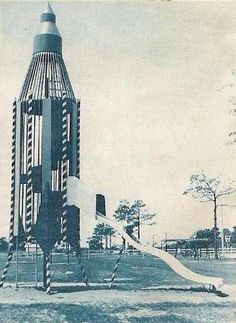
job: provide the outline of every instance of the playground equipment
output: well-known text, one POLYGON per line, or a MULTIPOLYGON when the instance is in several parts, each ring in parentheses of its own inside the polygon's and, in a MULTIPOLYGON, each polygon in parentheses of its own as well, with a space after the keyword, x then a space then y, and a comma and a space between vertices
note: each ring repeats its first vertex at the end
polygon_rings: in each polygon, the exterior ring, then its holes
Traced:
MULTIPOLYGON (((179 261, 173 256, 163 250, 141 244, 140 241, 132 239, 126 232, 124 228, 121 224, 114 220, 105 216, 97 211, 96 214, 96 218, 99 223, 103 223, 108 225, 115 229, 128 243, 138 250, 144 253, 150 254, 161 259, 173 270, 179 275, 184 278, 191 281, 201 284, 209 285, 213 286, 217 288, 223 285, 223 279, 221 278, 207 276, 198 274, 193 272, 186 267, 179 261)), ((76 207, 81 207, 81 192, 86 191, 90 198, 86 201, 89 201, 87 205, 88 214, 95 214, 89 212, 94 208, 91 206, 91 202, 93 199, 93 194, 91 190, 86 190, 86 186, 83 184, 81 184, 79 179, 75 177, 68 177, 67 182, 68 192, 68 204, 78 206, 76 207)), ((85 195, 87 193, 82 193, 85 195)))
MULTIPOLYGON (((81 270, 85 284, 88 285, 88 280, 80 255, 80 213, 86 203, 86 213, 103 223, 110 225, 115 229, 135 248, 160 258, 168 264, 176 273, 185 278, 198 283, 219 287, 222 283, 222 279, 200 275, 192 272, 184 266, 176 259, 162 250, 145 246, 131 238, 120 224, 105 216, 105 199, 103 195, 96 194, 80 182, 80 102, 75 98, 62 55, 62 39, 56 25, 56 17, 50 5, 41 16, 41 31, 34 37, 34 47, 32 60, 19 98, 13 102, 12 143, 11 200, 9 251, 0 286, 3 286, 14 252, 16 256, 16 264, 18 264, 18 249, 21 244, 28 244, 28 249, 33 242, 36 246, 36 259, 35 266, 37 270, 37 251, 39 246, 43 252, 43 285, 49 295, 51 290, 51 253, 55 244, 64 245, 67 251, 70 245, 75 251, 81 270)), ((112 285, 122 252, 121 248, 111 280, 112 285)))
MULTIPOLYGON (((40 18, 40 31, 34 38, 33 55, 19 98, 14 101, 13 106, 12 141, 11 201, 10 230, 10 245, 7 262, 3 272, 0 288, 3 286, 14 252, 18 259, 18 247, 22 244, 29 244, 34 243, 38 244, 44 253, 43 280, 45 289, 50 293, 50 253, 57 242, 65 245, 68 250, 69 245, 75 250, 78 258, 80 254, 79 235, 79 220, 80 216, 79 209, 73 206, 67 206, 67 192, 66 181, 68 175, 80 177, 80 102, 76 100, 73 91, 62 55, 62 39, 56 25, 56 17, 49 3, 47 8, 40 18)), ((85 274, 84 280, 87 285, 87 279, 85 274)))

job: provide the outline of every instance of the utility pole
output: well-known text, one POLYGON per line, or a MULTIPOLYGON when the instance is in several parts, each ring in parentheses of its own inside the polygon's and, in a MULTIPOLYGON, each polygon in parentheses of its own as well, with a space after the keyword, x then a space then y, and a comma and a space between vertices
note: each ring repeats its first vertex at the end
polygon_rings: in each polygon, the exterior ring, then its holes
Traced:
POLYGON ((221 253, 221 257, 224 256, 224 235, 223 220, 223 206, 221 206, 221 250, 222 248, 221 253))
POLYGON ((165 238, 165 249, 166 253, 168 249, 167 243, 167 239, 169 232, 164 232, 165 238))
POLYGON ((153 234, 152 237, 152 245, 154 248, 155 244, 155 236, 157 236, 153 234))
POLYGON ((140 206, 138 209, 137 215, 138 213, 138 240, 140 240, 140 224, 141 226, 140 221, 140 206))

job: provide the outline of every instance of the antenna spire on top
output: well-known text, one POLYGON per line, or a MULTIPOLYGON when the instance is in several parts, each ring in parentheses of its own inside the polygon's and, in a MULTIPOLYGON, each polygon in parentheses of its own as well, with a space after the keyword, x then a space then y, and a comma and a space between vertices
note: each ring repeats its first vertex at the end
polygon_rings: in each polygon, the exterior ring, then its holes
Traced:
POLYGON ((53 10, 49 2, 47 2, 47 5, 45 13, 49 13, 54 14, 53 10))

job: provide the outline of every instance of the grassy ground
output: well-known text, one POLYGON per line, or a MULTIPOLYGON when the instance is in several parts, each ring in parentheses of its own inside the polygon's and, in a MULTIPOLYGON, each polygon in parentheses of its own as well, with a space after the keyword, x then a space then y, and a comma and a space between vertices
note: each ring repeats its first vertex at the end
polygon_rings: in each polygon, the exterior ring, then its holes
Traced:
POLYGON ((3 315, 4 312, 4 320, 1 322, 20 322, 24 323, 41 322, 122 322, 177 322, 181 323, 190 322, 200 322, 200 316, 201 318, 201 322, 228 322, 234 322, 234 316, 225 316, 225 310, 229 309, 230 304, 219 305, 209 302, 205 304, 191 304, 188 302, 158 302, 155 304, 148 304, 138 303, 134 305, 129 304, 117 304, 116 306, 108 305, 101 305, 101 303, 91 305, 87 304, 83 305, 65 304, 48 304, 18 305, 14 305, 14 307, 7 305, 1 305, 0 310, 3 315), (211 314, 206 318, 205 312, 207 312, 211 314))
MULTIPOLYGON (((112 290, 108 290, 108 285, 117 256, 93 256, 89 259, 84 258, 83 260, 91 285, 90 289, 86 289, 82 284, 78 284, 82 279, 80 271, 75 258, 71 259, 71 264, 62 264, 67 261, 65 256, 60 255, 53 257, 52 274, 53 295, 48 296, 42 291, 38 291, 33 288, 20 288, 16 291, 14 287, 9 287, 9 280, 14 281, 15 276, 14 263, 9 271, 7 286, 0 293, 0 322, 81 322, 201 322, 235 322, 235 299, 231 297, 222 298, 212 294, 189 290, 197 285, 185 280, 178 276, 166 265, 162 261, 150 256, 134 255, 123 257, 119 266, 115 283, 112 290), (70 288, 65 282, 73 284, 70 288)), ((226 284, 235 284, 236 272, 236 261, 232 260, 228 261, 203 260, 197 261, 185 260, 186 265, 194 271, 204 274, 223 277, 226 284)), ((34 263, 30 264, 19 264, 19 279, 23 282, 34 279, 34 263)), ((0 270, 5 266, 5 255, 0 255, 0 270)), ((28 262, 33 257, 23 257, 20 262, 28 262)), ((41 259, 39 259, 39 271, 41 271, 41 259)))
MULTIPOLYGON (((161 260, 148 255, 131 255, 121 257, 116 277, 119 279, 119 286, 130 289, 141 288, 156 285, 161 285, 172 286, 174 281, 174 285, 196 285, 178 276, 161 260)), ((212 260, 201 260, 199 261, 190 259, 185 260, 180 260, 189 268, 194 271, 202 274, 215 276, 224 278, 224 283, 231 284, 235 282, 236 271, 234 266, 232 266, 233 260, 228 261, 212 260)), ((97 283, 104 283, 109 281, 118 255, 109 255, 105 256, 101 254, 97 256, 93 255, 88 258, 83 256, 83 263, 87 273, 90 282, 97 283)), ((52 257, 52 281, 63 282, 73 282, 82 281, 82 276, 79 266, 75 257, 70 257, 70 264, 67 263, 67 256, 64 254, 58 254, 52 257)), ((35 261, 34 256, 28 256, 24 253, 19 259, 18 274, 19 281, 33 281, 35 278, 35 261)), ((13 262, 8 274, 8 281, 15 281, 15 263, 13 262)), ((42 281, 42 256, 38 257, 38 280, 42 281)), ((0 253, 0 270, 4 268, 6 259, 6 255, 0 253)))

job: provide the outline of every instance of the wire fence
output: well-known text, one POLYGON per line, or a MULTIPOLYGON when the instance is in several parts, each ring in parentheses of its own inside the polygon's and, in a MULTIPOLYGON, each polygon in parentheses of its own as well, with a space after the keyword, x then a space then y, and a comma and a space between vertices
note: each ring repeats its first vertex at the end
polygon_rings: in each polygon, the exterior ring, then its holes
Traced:
MULTIPOLYGON (((196 250, 189 248, 177 248, 179 249, 173 248, 168 248, 166 251, 177 258, 194 258, 201 259, 199 258, 212 259, 215 257, 213 248, 200 248, 196 250)), ((102 257, 117 256, 119 253, 119 249, 92 250, 87 248, 81 248, 81 256, 89 259, 89 258, 94 256, 98 257, 102 257)), ((218 248, 218 256, 221 258, 229 258, 236 259, 236 248, 232 247, 226 248, 218 248)), ((21 256, 26 257, 28 256, 33 258, 36 253, 36 248, 35 244, 27 244, 27 249, 21 252, 21 256)), ((75 251, 71 248, 68 250, 62 246, 57 246, 53 249, 53 253, 58 254, 70 254, 71 256, 75 255, 75 251)), ((134 255, 145 256, 145 254, 133 248, 131 249, 127 249, 123 251, 124 256, 130 256, 134 255)), ((37 253, 39 256, 42 252, 39 246, 37 248, 37 253)))

